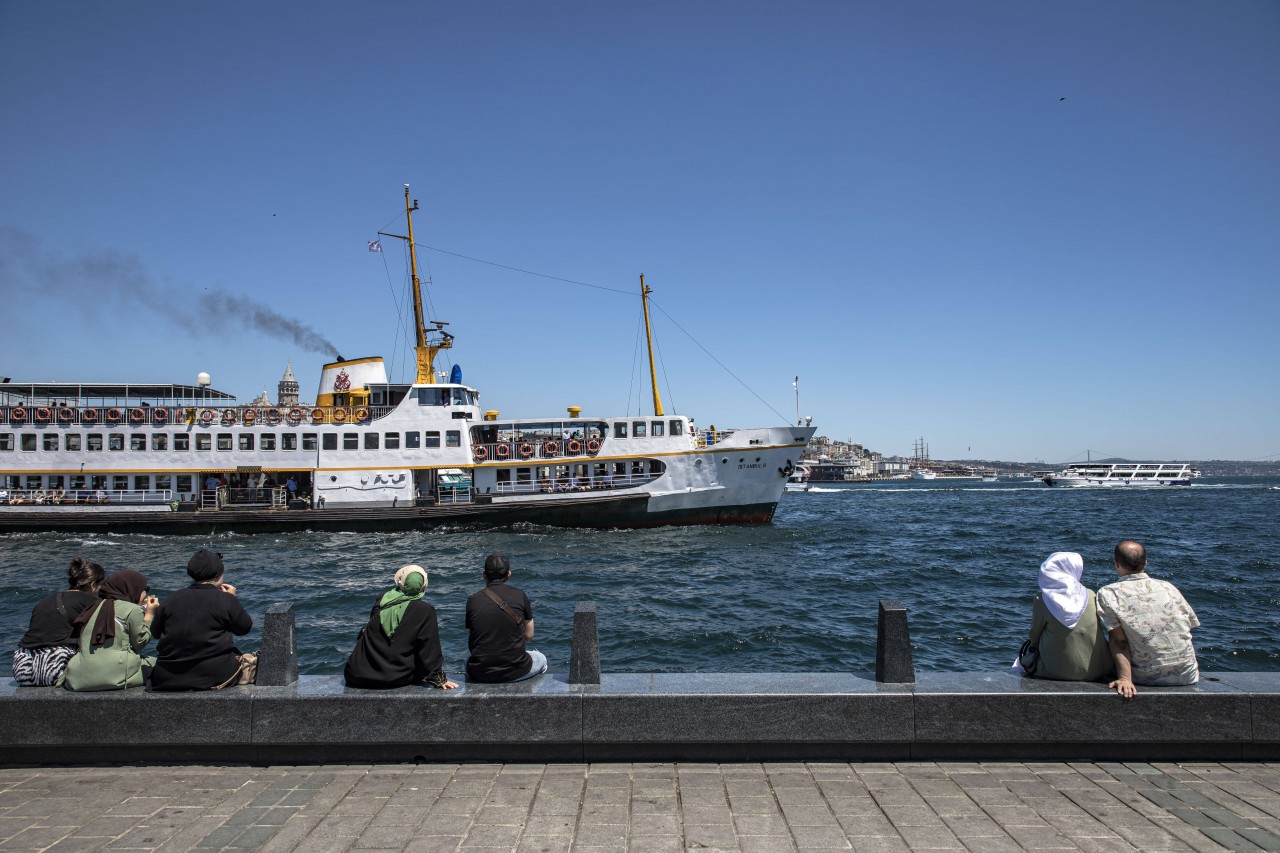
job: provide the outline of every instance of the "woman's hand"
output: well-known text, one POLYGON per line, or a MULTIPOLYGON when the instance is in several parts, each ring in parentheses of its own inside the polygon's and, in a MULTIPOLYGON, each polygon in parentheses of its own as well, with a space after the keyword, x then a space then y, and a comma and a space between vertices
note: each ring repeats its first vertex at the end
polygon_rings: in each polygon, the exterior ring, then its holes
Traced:
POLYGON ((144 620, 151 621, 154 617, 159 605, 159 599, 154 596, 144 596, 141 602, 144 612, 144 620))
POLYGON ((438 689, 448 690, 456 689, 460 686, 457 683, 447 680, 444 683, 438 686, 438 689))
POLYGON ((236 597, 237 592, 236 587, 230 584, 226 583, 220 583, 219 586, 222 591, 236 597))

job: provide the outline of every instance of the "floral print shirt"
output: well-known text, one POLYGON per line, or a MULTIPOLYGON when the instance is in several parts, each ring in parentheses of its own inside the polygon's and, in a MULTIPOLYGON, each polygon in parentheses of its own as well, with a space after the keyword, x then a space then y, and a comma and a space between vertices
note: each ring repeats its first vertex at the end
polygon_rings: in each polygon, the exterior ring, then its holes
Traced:
POLYGON ((1097 594, 1099 613, 1104 626, 1109 632, 1118 626, 1122 628, 1129 643, 1133 683, 1146 685, 1188 685, 1198 682, 1198 667, 1190 631, 1200 625, 1197 616, 1173 583, 1153 578, 1143 572, 1124 576, 1119 581, 1103 587, 1097 594))

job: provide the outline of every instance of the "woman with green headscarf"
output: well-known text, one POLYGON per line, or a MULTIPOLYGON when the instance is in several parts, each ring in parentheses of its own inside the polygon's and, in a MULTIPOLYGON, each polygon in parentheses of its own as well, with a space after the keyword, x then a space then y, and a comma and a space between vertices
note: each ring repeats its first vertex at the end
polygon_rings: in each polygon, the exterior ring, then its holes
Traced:
POLYGON ((458 685, 448 679, 442 668, 443 662, 435 608, 422 598, 428 582, 426 570, 416 565, 406 565, 396 572, 394 588, 384 593, 372 609, 368 623, 362 629, 344 671, 345 683, 352 688, 386 689, 424 683, 443 689, 455 689, 458 685))

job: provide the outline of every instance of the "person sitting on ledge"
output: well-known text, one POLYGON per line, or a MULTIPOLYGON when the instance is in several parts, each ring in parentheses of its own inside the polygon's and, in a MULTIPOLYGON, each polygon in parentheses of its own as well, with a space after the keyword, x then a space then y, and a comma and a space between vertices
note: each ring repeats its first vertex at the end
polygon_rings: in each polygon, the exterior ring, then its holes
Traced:
POLYGON ((188 562, 187 571, 193 582, 191 586, 169 595, 160 606, 152 628, 158 640, 158 657, 152 673, 151 688, 157 691, 182 691, 215 689, 247 681, 251 669, 256 667, 256 657, 243 654, 234 646, 233 635, 242 636, 252 629, 252 619, 237 599, 235 586, 223 582, 224 564, 221 555, 201 548, 188 562))
POLYGON ((1033 603, 1032 622, 1028 637, 1031 647, 1038 650, 1038 660, 1034 665, 1026 658, 1021 659, 1025 674, 1044 679, 1080 681, 1099 681, 1109 676, 1114 668, 1105 633, 1098 618, 1095 594, 1082 584, 1083 562, 1081 555, 1073 552, 1054 552, 1041 564, 1039 575, 1039 591, 1033 603))
POLYGON ((497 683, 521 681, 547 672, 546 656, 535 650, 526 651, 525 643, 534 637, 534 622, 528 595, 507 582, 511 573, 509 560, 505 555, 494 553, 487 556, 484 567, 485 588, 471 595, 467 602, 466 623, 469 633, 468 679, 477 682, 497 683))
POLYGON ((1109 635, 1109 644, 1116 663, 1116 679, 1109 684, 1124 700, 1136 695, 1136 685, 1168 686, 1191 685, 1198 682, 1198 665, 1191 636, 1192 629, 1199 627, 1199 619, 1180 592, 1172 583, 1150 577, 1146 572, 1147 561, 1144 545, 1132 540, 1124 540, 1117 544, 1114 554, 1115 569, 1121 579, 1100 589, 1097 596, 1101 620, 1109 635))
POLYGON ((394 578, 394 588, 383 594, 371 610, 369 621, 361 630, 344 670, 344 680, 348 686, 369 689, 387 689, 425 683, 440 689, 454 689, 459 686, 448 679, 444 669, 435 607, 422 599, 428 582, 426 570, 417 565, 406 565, 397 571, 394 578))
POLYGON ((69 662, 61 683, 66 689, 77 692, 109 691, 144 686, 146 672, 154 665, 154 658, 142 657, 139 653, 151 640, 151 626, 159 601, 148 594, 147 577, 134 570, 124 570, 108 575, 97 592, 101 601, 96 607, 84 609, 73 624, 79 631, 79 649, 69 662))
POLYGON ((68 589, 47 595, 33 609, 27 631, 13 655, 13 677, 20 686, 54 686, 62 677, 67 665, 77 648, 77 633, 72 624, 83 610, 93 608, 98 602, 98 589, 106 574, 102 566, 83 557, 75 557, 68 566, 68 589))

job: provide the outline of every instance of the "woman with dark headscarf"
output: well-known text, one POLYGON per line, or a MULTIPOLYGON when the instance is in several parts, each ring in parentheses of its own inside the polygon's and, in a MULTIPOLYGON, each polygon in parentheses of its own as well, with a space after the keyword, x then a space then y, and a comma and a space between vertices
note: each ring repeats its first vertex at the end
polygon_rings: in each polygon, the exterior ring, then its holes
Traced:
POLYGON ((139 652, 151 639, 151 624, 159 601, 148 595, 147 577, 133 570, 125 570, 108 575, 99 588, 100 604, 81 612, 73 624, 79 631, 79 648, 68 664, 62 684, 69 690, 81 692, 114 690, 144 686, 143 665, 150 667, 154 659, 140 657, 139 652))
POLYGON ((459 686, 448 679, 442 668, 443 662, 435 607, 422 599, 427 583, 427 571, 418 565, 407 565, 398 570, 394 579, 395 587, 383 594, 372 609, 369 620, 358 636, 356 645, 344 669, 345 682, 350 687, 388 689, 426 682, 436 688, 453 689, 459 686))
POLYGON ((20 686, 52 686, 58 683, 77 647, 77 633, 72 624, 81 612, 96 605, 98 588, 105 575, 104 567, 83 557, 75 557, 68 568, 68 589, 50 594, 37 603, 32 613, 28 630, 21 640, 13 656, 13 675, 20 686))
POLYGON ((233 637, 247 634, 252 628, 252 619, 237 600, 235 587, 223 581, 224 565, 220 554, 201 549, 189 561, 187 570, 193 584, 168 596, 160 607, 153 628, 158 641, 158 657, 152 673, 151 686, 156 691, 204 690, 227 686, 237 679, 241 669, 241 652, 235 647, 233 637))

